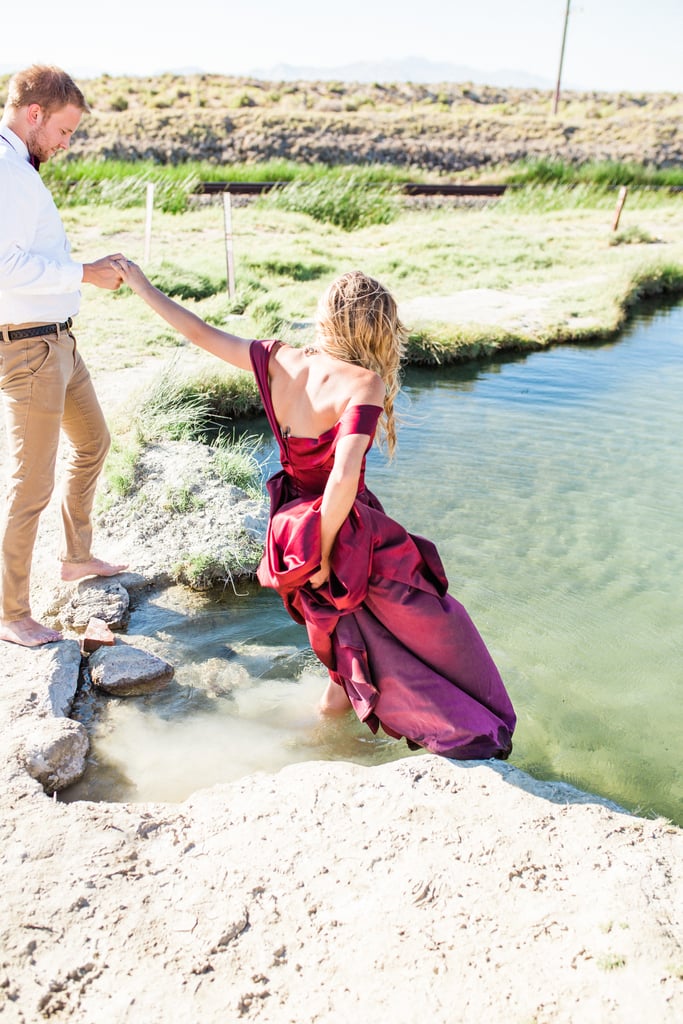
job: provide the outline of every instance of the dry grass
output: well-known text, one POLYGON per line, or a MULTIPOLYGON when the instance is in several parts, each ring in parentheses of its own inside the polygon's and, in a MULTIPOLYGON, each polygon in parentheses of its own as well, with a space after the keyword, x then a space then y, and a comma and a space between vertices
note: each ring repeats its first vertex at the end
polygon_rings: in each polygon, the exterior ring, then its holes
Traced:
MULTIPOLYGON (((156 77, 102 77, 80 82, 93 109, 74 140, 73 154, 82 157, 103 156, 131 159, 151 158, 163 163, 205 159, 215 164, 290 158, 305 163, 388 162, 437 176, 442 173, 481 176, 521 158, 549 156, 577 163, 600 159, 629 160, 660 166, 672 166, 683 159, 679 128, 683 111, 681 94, 564 93, 558 117, 552 117, 550 91, 494 88, 463 83, 426 84, 396 83, 272 82, 208 74, 181 76, 168 74, 156 77)), ((7 78, 0 78, 0 97, 5 95, 7 78)))

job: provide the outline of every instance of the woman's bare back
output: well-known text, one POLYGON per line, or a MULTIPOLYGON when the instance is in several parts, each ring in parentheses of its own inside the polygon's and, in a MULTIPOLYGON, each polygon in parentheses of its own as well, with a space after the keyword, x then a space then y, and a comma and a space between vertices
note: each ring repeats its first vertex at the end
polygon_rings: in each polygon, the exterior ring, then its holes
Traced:
POLYGON ((347 407, 358 404, 373 404, 382 407, 384 395, 384 383, 374 371, 343 361, 311 347, 304 349, 281 344, 273 351, 269 365, 269 379, 272 402, 276 417, 282 430, 294 436, 316 438, 334 426, 347 407))

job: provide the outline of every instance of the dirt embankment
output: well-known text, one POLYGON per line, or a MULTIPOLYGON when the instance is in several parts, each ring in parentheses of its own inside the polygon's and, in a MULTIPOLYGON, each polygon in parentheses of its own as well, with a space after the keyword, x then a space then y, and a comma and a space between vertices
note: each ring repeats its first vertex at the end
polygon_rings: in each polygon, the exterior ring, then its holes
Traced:
POLYGON ((683 161, 683 141, 680 131, 683 102, 682 94, 564 93, 557 116, 552 116, 550 91, 506 89, 459 83, 432 85, 402 83, 266 82, 254 79, 210 75, 164 76, 153 78, 101 78, 80 82, 93 109, 75 136, 72 152, 75 157, 104 157, 130 160, 151 159, 164 163, 204 160, 218 165, 286 158, 306 163, 355 164, 382 163, 414 168, 423 172, 476 175, 526 157, 560 158, 573 163, 601 160, 631 161, 663 168, 683 161))

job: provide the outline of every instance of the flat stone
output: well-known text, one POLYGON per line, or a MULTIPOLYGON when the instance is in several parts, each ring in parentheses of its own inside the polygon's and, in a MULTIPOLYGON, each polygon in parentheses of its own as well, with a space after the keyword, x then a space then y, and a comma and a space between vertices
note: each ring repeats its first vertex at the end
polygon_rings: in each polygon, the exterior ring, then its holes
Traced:
POLYGON ((121 642, 113 647, 103 647, 94 652, 89 658, 90 674, 93 685, 104 692, 117 696, 133 696, 156 692, 165 688, 174 675, 174 667, 163 659, 147 652, 121 642))

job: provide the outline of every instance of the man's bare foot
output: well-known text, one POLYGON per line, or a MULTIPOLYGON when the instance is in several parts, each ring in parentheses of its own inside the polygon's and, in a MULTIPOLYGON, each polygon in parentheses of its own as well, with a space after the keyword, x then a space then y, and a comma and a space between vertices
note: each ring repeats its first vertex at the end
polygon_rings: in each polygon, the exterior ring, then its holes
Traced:
POLYGON ((30 615, 18 620, 9 621, 0 619, 0 640, 14 643, 27 647, 34 647, 53 642, 62 640, 63 636, 61 632, 49 628, 37 622, 30 615))
POLYGON ((317 708, 321 714, 328 716, 339 716, 348 712, 351 708, 351 704, 344 688, 340 685, 330 680, 317 708))
POLYGON ((128 568, 128 564, 112 564, 97 558, 92 558, 87 561, 81 562, 73 562, 65 561, 61 563, 61 580, 66 581, 75 581, 90 576, 99 576, 106 577, 113 576, 124 571, 128 568))

